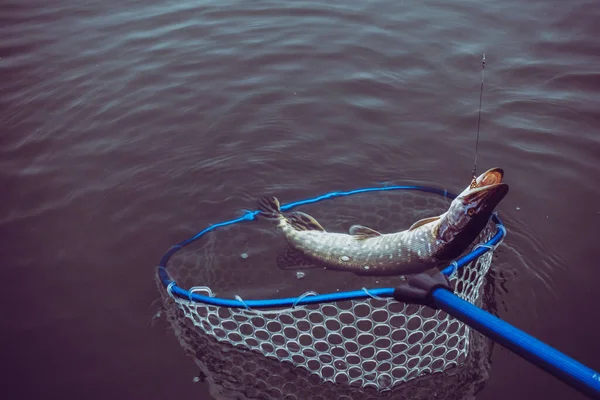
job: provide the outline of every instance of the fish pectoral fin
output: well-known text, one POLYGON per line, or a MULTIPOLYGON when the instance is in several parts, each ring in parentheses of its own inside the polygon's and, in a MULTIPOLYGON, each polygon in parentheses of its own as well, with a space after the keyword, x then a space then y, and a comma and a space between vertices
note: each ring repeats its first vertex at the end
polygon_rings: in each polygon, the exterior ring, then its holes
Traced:
POLYGON ((296 211, 289 214, 287 218, 292 227, 298 230, 304 231, 305 230, 313 230, 325 232, 325 230, 319 223, 316 219, 309 215, 302 212, 296 211))
POLYGON ((300 269, 317 268, 321 266, 306 257, 300 252, 291 248, 287 245, 285 249, 281 254, 278 255, 276 260, 278 268, 285 270, 300 269))
POLYGON ((440 219, 440 216, 436 216, 434 217, 430 217, 422 219, 418 221, 411 225, 411 226, 408 230, 410 231, 415 229, 421 226, 426 224, 440 219))
POLYGON ((363 240, 368 238, 380 236, 382 235, 381 233, 370 228, 360 225, 354 225, 349 228, 349 233, 359 240, 363 240))

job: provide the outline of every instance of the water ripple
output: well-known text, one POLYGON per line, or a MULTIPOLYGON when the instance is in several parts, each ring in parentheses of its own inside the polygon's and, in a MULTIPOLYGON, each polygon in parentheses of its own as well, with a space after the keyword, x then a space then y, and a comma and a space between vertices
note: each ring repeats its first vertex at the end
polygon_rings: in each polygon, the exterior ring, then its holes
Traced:
MULTIPOLYGON (((478 110, 481 53, 487 53, 478 169, 501 165, 512 190, 499 209, 510 231, 494 265, 505 277, 503 298, 511 321, 555 332, 543 310, 559 310, 570 335, 555 338, 568 346, 572 335, 594 331, 585 318, 574 320, 575 299, 599 277, 588 261, 600 257, 594 244, 600 200, 599 186, 600 60, 597 26, 600 10, 592 0, 568 2, 520 1, 371 1, 367 2, 267 1, 63 1, 5 1, 0 18, 0 109, 0 174, 4 187, 0 224, 9 239, 20 238, 15 247, 6 242, 6 254, 15 253, 11 274, 27 273, 32 282, 48 275, 43 265, 75 282, 94 279, 98 289, 114 292, 110 273, 137 283, 159 255, 154 248, 165 247, 207 224, 255 206, 255 197, 270 192, 288 200, 386 182, 432 184, 456 191, 464 187, 471 171, 478 110), (115 255, 138 262, 116 267, 115 255)), ((587 292, 582 301, 595 305, 598 296, 587 292)))

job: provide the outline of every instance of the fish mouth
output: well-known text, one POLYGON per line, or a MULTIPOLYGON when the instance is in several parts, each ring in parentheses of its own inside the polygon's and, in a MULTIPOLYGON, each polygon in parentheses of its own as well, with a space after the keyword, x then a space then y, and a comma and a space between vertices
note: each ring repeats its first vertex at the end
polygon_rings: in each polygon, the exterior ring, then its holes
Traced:
POLYGON ((509 187, 506 183, 496 183, 494 184, 488 185, 476 188, 471 190, 463 197, 466 202, 473 203, 480 203, 493 204, 494 208, 508 193, 509 187))
POLYGON ((463 199, 469 203, 473 203, 484 204, 493 208, 505 197, 510 187, 502 181, 504 174, 503 170, 500 168, 493 168, 485 172, 475 179, 470 188, 464 194, 463 199))
POLYGON ((488 186, 501 183, 503 179, 504 173, 503 169, 499 168, 491 168, 483 173, 478 177, 476 179, 474 183, 475 188, 488 186))
POLYGON ((451 259, 457 257, 470 245, 486 226, 496 207, 508 193, 509 186, 502 182, 504 174, 501 168, 492 168, 473 180, 469 186, 453 201, 443 219, 438 232, 443 241, 447 242, 447 247, 439 252, 436 256, 445 259, 451 259))

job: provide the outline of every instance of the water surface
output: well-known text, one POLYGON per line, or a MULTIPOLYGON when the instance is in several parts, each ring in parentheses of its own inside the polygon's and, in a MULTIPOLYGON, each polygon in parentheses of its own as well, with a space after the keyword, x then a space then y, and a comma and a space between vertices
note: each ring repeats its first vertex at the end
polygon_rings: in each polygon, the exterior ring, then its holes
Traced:
MULTIPOLYGON (((472 165, 478 103, 481 53, 487 53, 479 170, 501 166, 512 189, 499 208, 510 233, 493 263, 499 316, 592 367, 599 370, 596 309, 600 296, 596 290, 600 209, 599 168, 600 48, 598 44, 600 9, 594 1, 331 1, 53 1, 5 1, 0 8, 0 85, 1 95, 0 177, 4 190, 0 218, 3 289, 4 370, 9 398, 106 398, 110 396, 162 399, 168 396, 208 398, 206 385, 191 383, 196 371, 169 330, 162 325, 151 327, 159 296, 152 276, 163 251, 213 222, 237 216, 242 209, 254 208, 254 198, 268 192, 290 201, 340 189, 351 189, 388 182, 430 184, 458 191, 466 185, 472 165)), ((489 379, 477 399, 583 398, 567 386, 496 345, 489 379)), ((270 290, 290 282, 266 282, 270 290)))

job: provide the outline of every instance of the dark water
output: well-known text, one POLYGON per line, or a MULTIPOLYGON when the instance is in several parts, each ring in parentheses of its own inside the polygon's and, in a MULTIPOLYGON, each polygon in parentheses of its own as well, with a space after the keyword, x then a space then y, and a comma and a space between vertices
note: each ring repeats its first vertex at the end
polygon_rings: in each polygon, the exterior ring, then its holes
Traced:
MULTIPOLYGON (((351 189, 386 182, 416 182, 460 190, 466 185, 472 162, 477 113, 481 52, 487 55, 479 171, 492 166, 503 167, 512 190, 499 208, 510 232, 494 264, 499 316, 595 369, 600 369, 598 336, 600 204, 599 177, 600 76, 599 7, 595 1, 333 1, 52 1, 4 1, 0 7, 0 68, 0 174, 3 189, 0 216, 2 269, 3 393, 10 399, 49 398, 208 398, 207 387, 191 381, 197 372, 169 330, 151 323, 158 308, 154 269, 164 250, 213 222, 230 218, 243 209, 254 208, 254 197, 269 192, 291 201, 336 189, 351 189)), ((583 398, 573 390, 496 345, 490 375, 478 399, 583 398)))

